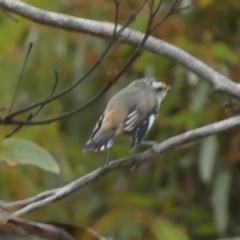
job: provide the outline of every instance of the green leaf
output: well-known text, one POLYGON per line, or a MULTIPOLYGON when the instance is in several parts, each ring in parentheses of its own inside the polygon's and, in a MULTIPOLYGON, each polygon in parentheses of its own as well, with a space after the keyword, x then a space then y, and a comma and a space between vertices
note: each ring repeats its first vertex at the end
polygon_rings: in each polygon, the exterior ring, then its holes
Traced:
POLYGON ((203 140, 200 147, 199 167, 200 175, 203 182, 208 183, 211 181, 215 163, 217 159, 218 151, 219 153, 218 144, 218 140, 216 136, 214 135, 203 140))
POLYGON ((208 97, 209 91, 210 89, 208 85, 204 83, 199 83, 198 87, 192 93, 191 99, 190 102, 190 109, 194 111, 196 111, 202 109, 203 109, 206 104, 208 97))
POLYGON ((230 171, 227 167, 223 165, 219 171, 217 173, 216 179, 214 185, 212 196, 213 208, 215 221, 217 229, 220 234, 225 234, 227 227, 229 219, 229 211, 228 207, 229 203, 229 199, 231 184, 232 176, 230 171))
POLYGON ((30 141, 18 138, 8 138, 1 141, 0 142, 0 161, 5 161, 9 164, 11 165, 22 164, 30 164, 38 167, 44 170, 51 171, 49 172, 59 173, 59 167, 54 158, 44 149, 38 145, 30 141))

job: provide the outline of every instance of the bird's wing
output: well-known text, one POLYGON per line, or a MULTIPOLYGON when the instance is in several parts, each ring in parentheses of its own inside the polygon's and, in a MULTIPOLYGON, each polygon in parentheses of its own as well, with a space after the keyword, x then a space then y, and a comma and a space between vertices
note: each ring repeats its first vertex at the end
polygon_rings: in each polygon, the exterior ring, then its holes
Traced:
POLYGON ((94 128, 90 137, 90 139, 94 138, 95 134, 97 133, 100 128, 101 128, 104 117, 104 112, 100 117, 96 124, 95 124, 94 128))
POLYGON ((156 105, 151 111, 150 111, 137 123, 132 132, 132 150, 134 150, 140 143, 143 139, 147 133, 151 128, 157 116, 158 112, 158 109, 156 105))
POLYGON ((84 149, 82 150, 85 152, 89 150, 96 151, 102 151, 108 148, 111 148, 113 144, 114 140, 115 131, 107 131, 105 132, 95 139, 93 138, 88 141, 85 145, 84 149))
POLYGON ((101 134, 98 136, 96 135, 101 128, 102 126, 103 121, 106 115, 102 114, 95 126, 89 139, 85 145, 85 146, 83 149, 84 153, 85 152, 89 150, 96 151, 102 151, 106 149, 106 148, 110 148, 113 145, 114 137, 116 130, 112 130, 106 131, 101 134))
POLYGON ((124 131, 129 132, 133 131, 133 130, 135 127, 137 122, 138 122, 140 115, 140 113, 136 107, 133 107, 128 113, 124 122, 124 131))

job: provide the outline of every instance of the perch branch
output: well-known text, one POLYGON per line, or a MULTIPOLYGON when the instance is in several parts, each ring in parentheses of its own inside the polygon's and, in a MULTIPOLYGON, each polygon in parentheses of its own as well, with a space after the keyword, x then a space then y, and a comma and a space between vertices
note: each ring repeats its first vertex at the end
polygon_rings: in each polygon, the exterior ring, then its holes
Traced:
POLYGON ((101 177, 114 170, 117 169, 137 164, 141 164, 151 160, 155 157, 162 154, 167 151, 174 148, 182 145, 188 143, 195 141, 208 136, 222 132, 235 127, 240 126, 240 117, 237 116, 201 127, 170 138, 148 150, 136 155, 127 157, 117 160, 108 162, 109 164, 99 168, 72 182, 62 187, 44 192, 33 197, 19 201, 15 202, 7 203, 0 200, 0 207, 7 211, 17 210, 12 214, 15 216, 19 216, 30 212, 34 210, 45 206, 51 203, 61 199, 80 189, 101 177))

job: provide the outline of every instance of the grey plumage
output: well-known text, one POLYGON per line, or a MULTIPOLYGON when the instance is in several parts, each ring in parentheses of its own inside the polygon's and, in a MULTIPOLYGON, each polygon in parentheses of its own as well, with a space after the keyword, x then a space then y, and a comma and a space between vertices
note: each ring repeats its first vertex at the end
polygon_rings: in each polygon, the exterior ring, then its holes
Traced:
POLYGON ((114 141, 114 137, 122 132, 126 132, 132 134, 132 149, 135 149, 140 143, 152 126, 158 114, 159 107, 161 102, 166 95, 170 87, 154 78, 144 78, 132 82, 126 87, 121 90, 115 95, 109 101, 104 112, 96 124, 90 138, 87 142, 84 148, 84 151, 90 150, 95 151, 101 151, 111 147, 114 141))

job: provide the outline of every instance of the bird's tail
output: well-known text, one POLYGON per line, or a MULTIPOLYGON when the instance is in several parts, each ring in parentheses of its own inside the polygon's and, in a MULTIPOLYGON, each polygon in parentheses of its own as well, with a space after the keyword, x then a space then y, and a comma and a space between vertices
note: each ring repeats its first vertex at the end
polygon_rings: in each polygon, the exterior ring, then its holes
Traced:
POLYGON ((117 131, 106 131, 99 135, 98 137, 89 139, 90 140, 86 143, 84 148, 83 149, 84 153, 85 152, 89 150, 94 151, 102 151, 106 149, 111 147, 113 144, 115 133, 117 131))

